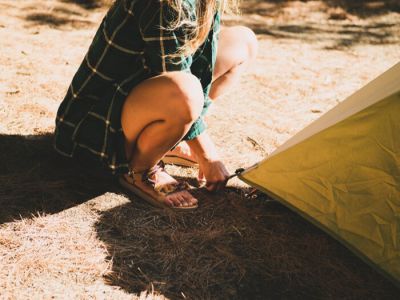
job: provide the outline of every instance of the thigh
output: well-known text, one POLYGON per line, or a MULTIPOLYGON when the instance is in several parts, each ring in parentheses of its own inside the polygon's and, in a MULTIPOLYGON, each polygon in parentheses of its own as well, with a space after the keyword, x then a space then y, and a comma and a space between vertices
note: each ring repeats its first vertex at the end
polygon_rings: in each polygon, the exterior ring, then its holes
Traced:
POLYGON ((204 98, 201 85, 198 79, 193 75, 182 72, 170 72, 146 80, 134 87, 127 97, 123 106, 121 114, 121 124, 126 137, 131 140, 135 140, 143 129, 148 125, 154 122, 164 121, 175 118, 178 116, 182 118, 200 114, 203 104, 204 98))
POLYGON ((235 26, 231 27, 222 27, 219 36, 217 53, 216 62, 213 74, 213 81, 214 81, 235 67, 248 61, 255 56, 257 48, 257 40, 253 31, 247 27, 241 26, 235 26))

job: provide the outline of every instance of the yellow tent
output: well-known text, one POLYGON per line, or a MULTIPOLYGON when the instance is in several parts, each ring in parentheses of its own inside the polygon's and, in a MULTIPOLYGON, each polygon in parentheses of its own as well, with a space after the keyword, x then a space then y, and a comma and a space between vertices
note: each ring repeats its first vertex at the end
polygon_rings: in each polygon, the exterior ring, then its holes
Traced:
POLYGON ((395 281, 400 286, 400 63, 399 63, 344 101, 292 138, 261 162, 246 170, 240 175, 241 179, 280 201, 332 235, 361 257, 395 281))

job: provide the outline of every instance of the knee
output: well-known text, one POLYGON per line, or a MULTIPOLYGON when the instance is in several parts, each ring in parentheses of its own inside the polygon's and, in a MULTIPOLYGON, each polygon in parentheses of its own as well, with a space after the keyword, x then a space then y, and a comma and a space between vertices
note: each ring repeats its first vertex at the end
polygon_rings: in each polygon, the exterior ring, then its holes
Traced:
POLYGON ((248 60, 252 60, 256 58, 258 50, 258 42, 257 38, 255 34, 250 28, 243 26, 238 26, 236 27, 237 33, 238 38, 239 36, 245 48, 246 57, 245 58, 248 62, 248 60))
POLYGON ((171 120, 184 123, 185 124, 193 122, 200 116, 204 103, 204 94, 199 79, 190 73, 180 72, 170 72, 165 75, 168 83, 168 96, 167 96, 169 104, 171 120))

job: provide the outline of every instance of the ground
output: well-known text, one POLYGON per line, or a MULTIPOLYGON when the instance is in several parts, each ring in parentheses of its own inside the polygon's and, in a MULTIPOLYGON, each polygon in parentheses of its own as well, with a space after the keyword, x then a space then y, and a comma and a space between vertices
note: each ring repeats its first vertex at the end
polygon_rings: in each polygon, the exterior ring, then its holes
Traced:
MULTIPOLYGON (((108 175, 93 171, 61 158, 52 151, 51 141, 56 111, 98 25, 106 11, 107 4, 94 0, 0 0, 0 206, 0 298, 10 299, 41 298, 95 299, 176 298, 202 299, 347 298, 392 299, 400 292, 390 282, 334 240, 277 202, 261 194, 249 195, 249 187, 237 180, 231 180, 226 191, 213 195, 201 190, 195 192, 201 200, 200 209, 189 214, 179 214, 152 208, 133 196, 125 194, 108 175)), ((259 53, 256 61, 243 78, 239 87, 216 102, 207 118, 209 129, 230 171, 249 166, 263 158, 305 126, 400 60, 400 4, 396 1, 315 1, 249 0, 243 2, 241 15, 224 17, 224 25, 243 24, 255 30, 259 41, 259 53)), ((195 170, 170 167, 172 173, 189 179, 195 177, 195 170)))

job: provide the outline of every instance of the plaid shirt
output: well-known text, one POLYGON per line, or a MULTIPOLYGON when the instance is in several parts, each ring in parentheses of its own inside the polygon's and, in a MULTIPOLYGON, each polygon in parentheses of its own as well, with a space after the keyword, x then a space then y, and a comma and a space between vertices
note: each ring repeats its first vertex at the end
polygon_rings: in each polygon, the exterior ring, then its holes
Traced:
MULTIPOLYGON (((184 139, 193 139, 206 129, 203 117, 210 103, 208 98, 216 56, 217 42, 220 21, 218 12, 214 18, 214 22, 208 37, 203 45, 191 56, 172 57, 167 55, 177 53, 178 49, 188 40, 188 24, 173 30, 168 30, 168 25, 174 18, 176 13, 166 4, 165 0, 117 0, 105 16, 82 63, 74 77, 65 97, 60 106, 57 114, 55 136, 55 150, 68 157, 74 157, 84 161, 100 162, 115 175, 129 172, 124 146, 124 138, 120 122, 122 106, 129 92, 142 81, 166 71, 182 71, 189 72, 198 77, 204 90, 205 102, 202 114, 195 122, 184 139)), ((182 1, 191 19, 195 18, 194 0, 182 1)))

